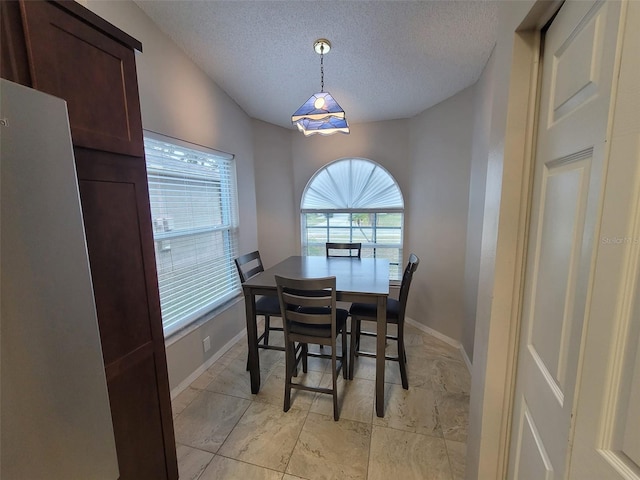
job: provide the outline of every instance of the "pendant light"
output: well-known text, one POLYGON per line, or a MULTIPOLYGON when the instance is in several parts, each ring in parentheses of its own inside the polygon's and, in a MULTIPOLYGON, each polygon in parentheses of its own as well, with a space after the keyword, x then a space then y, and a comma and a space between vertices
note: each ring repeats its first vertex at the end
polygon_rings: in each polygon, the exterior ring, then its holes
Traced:
POLYGON ((328 53, 331 47, 331 43, 326 39, 318 39, 314 44, 314 49, 320 56, 321 86, 320 92, 312 95, 292 116, 292 121, 305 136, 309 136, 314 134, 329 135, 336 133, 349 133, 349 128, 344 111, 331 95, 330 93, 324 91, 324 69, 323 60, 324 54, 328 53))

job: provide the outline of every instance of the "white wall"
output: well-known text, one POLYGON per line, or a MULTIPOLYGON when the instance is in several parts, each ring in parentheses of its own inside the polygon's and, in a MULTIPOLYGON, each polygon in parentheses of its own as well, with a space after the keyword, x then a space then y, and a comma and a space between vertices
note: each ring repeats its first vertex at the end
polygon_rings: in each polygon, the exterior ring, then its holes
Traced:
MULTIPOLYGON (((202 71, 131 1, 84 0, 83 5, 143 43, 143 52, 136 55, 143 128, 148 130, 227 152, 235 155, 238 182, 240 229, 239 248, 241 252, 255 250, 258 246, 252 121, 238 105, 229 97, 202 71)), ((167 344, 167 357, 170 385, 172 390, 245 327, 244 302, 239 302, 211 320, 203 323, 178 340, 171 338, 167 344), (209 335, 212 343, 212 349, 204 354, 202 340, 209 335)))
POLYGON ((258 238, 262 260, 267 268, 300 251, 300 241, 296 225, 299 220, 299 211, 294 196, 294 186, 291 153, 291 131, 287 129, 257 120, 253 120, 257 208, 258 218, 258 238))
POLYGON ((473 88, 469 88, 414 117, 410 123, 410 164, 408 188, 404 190, 409 208, 405 220, 408 226, 406 240, 407 252, 412 251, 418 255, 421 260, 418 272, 414 278, 407 311, 409 317, 457 341, 462 341, 464 310, 464 278, 473 120, 473 88))
POLYGON ((480 262, 484 209, 489 137, 491 122, 492 94, 491 88, 493 84, 494 56, 492 55, 488 61, 479 80, 474 87, 473 124, 473 132, 470 177, 464 282, 464 317, 461 343, 469 360, 473 362, 473 348, 475 335, 476 315, 480 262))

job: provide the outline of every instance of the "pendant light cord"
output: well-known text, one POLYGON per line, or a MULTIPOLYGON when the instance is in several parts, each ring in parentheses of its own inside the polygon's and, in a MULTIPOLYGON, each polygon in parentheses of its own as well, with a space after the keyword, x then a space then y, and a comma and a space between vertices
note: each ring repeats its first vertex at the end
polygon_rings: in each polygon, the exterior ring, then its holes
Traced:
POLYGON ((321 70, 321 92, 324 92, 324 76, 323 63, 323 59, 324 45, 321 45, 320 48, 321 52, 320 53, 321 60, 320 62, 321 70))

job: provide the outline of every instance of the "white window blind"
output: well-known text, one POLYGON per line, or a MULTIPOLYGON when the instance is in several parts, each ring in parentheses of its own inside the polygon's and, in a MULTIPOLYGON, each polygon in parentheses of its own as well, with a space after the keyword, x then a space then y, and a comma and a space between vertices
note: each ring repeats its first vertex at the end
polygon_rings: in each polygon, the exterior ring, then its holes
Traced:
POLYGON ((371 160, 359 158, 348 158, 335 161, 318 170, 307 184, 302 196, 301 211, 302 250, 305 255, 325 255, 325 242, 362 242, 362 257, 387 258, 390 262, 390 280, 399 280, 402 272, 403 222, 404 205, 402 193, 395 179, 382 167, 371 160))
POLYGON ((237 253, 237 190, 233 156, 202 147, 145 132, 145 150, 159 287, 164 332, 167 336, 206 314, 237 294, 240 288, 238 277, 233 260, 237 253))

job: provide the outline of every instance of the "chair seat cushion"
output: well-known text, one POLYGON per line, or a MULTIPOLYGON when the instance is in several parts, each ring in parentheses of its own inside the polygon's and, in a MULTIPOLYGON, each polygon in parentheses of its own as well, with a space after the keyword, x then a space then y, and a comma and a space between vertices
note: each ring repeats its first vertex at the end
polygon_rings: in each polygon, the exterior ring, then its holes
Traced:
MULTIPOLYGON (((367 318, 372 318, 374 321, 377 317, 377 304, 357 303, 353 303, 350 308, 349 312, 352 317, 367 318)), ((397 299, 387 298, 387 321, 391 323, 397 323, 399 317, 400 303, 397 299)))
MULTIPOLYGON (((296 334, 327 338, 331 338, 331 329, 330 325, 311 325, 294 322, 290 322, 289 327, 290 332, 296 334)), ((349 312, 343 309, 336 309, 336 331, 341 332, 345 327, 349 312)), ((327 310, 323 308, 317 308, 308 307, 304 308, 300 308, 298 311, 305 313, 322 313, 327 310)))
POLYGON ((281 314, 279 300, 277 296, 263 296, 256 300, 256 315, 267 315, 280 316, 281 314))

